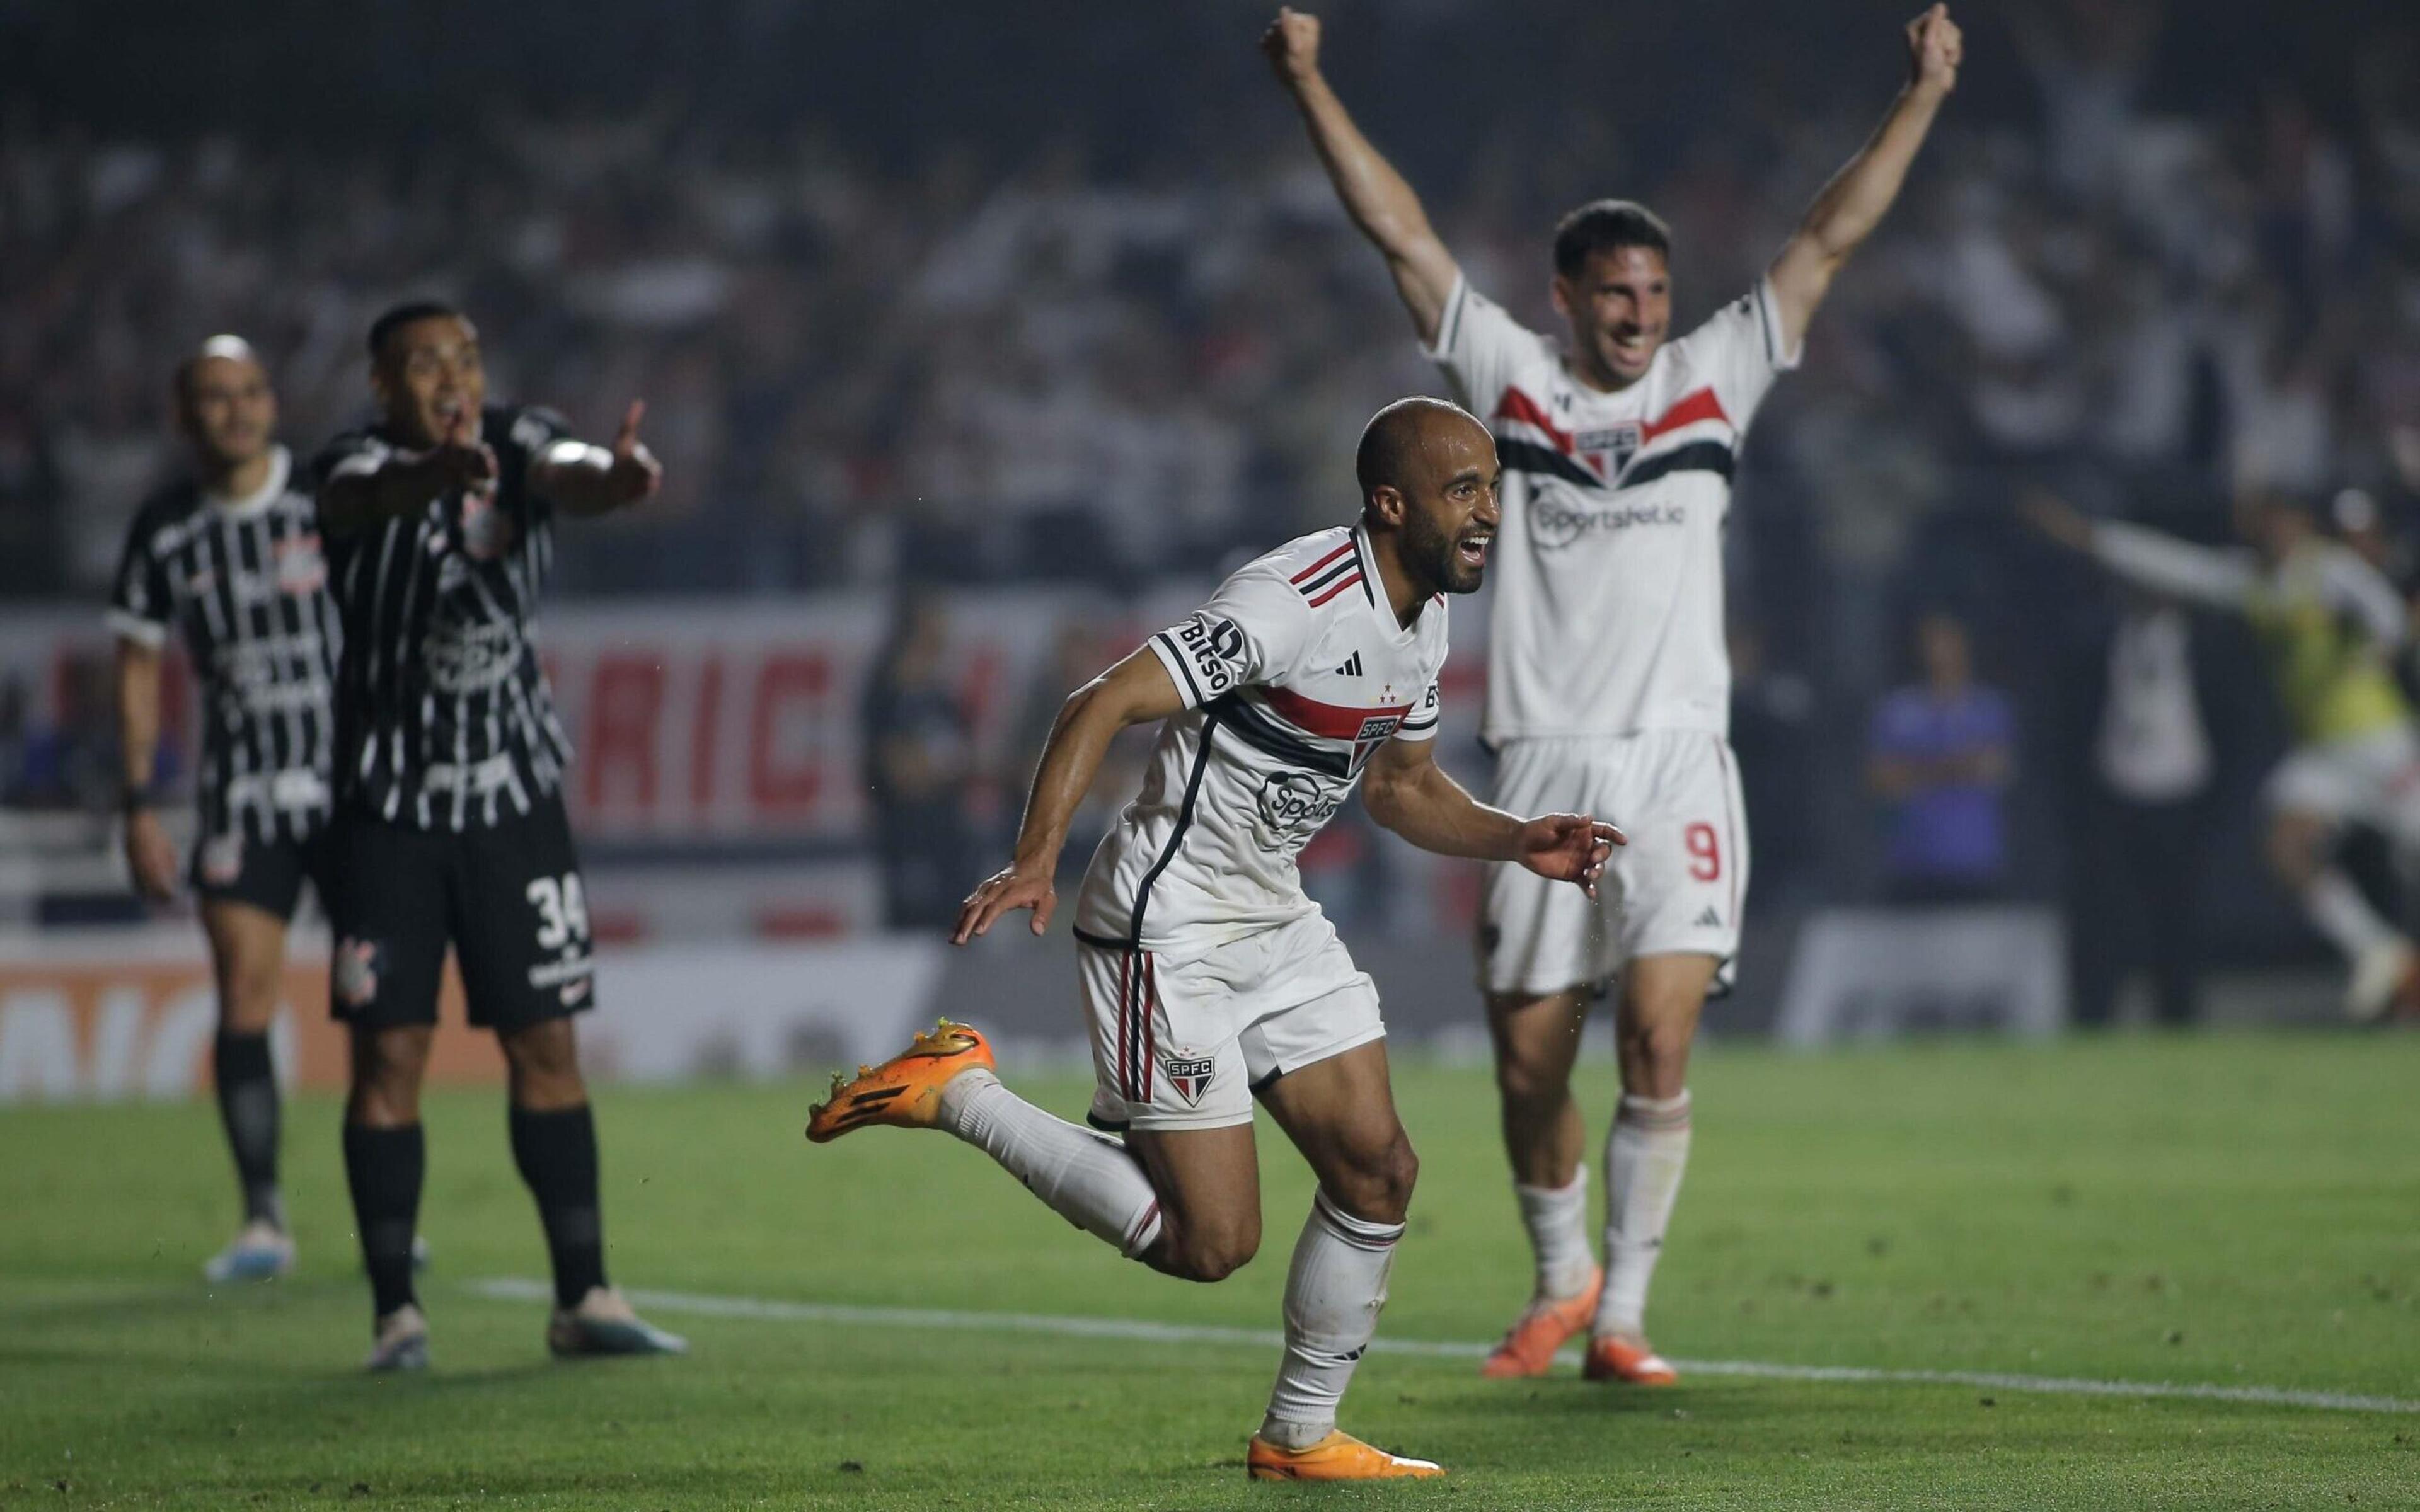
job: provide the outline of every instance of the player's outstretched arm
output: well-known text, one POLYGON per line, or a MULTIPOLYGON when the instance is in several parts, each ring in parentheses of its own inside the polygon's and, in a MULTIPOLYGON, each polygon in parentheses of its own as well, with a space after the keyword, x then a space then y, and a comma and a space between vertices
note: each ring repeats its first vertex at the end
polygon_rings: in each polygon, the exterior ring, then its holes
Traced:
POLYGON ((162 656, 159 648, 122 636, 118 642, 116 668, 116 699, 119 722, 126 859, 136 891, 152 902, 166 902, 174 895, 178 872, 175 847, 147 799, 154 779, 160 727, 162 656))
POLYGON ((662 468, 637 434, 646 407, 644 400, 632 400, 610 449, 569 439, 558 440, 546 447, 531 464, 530 487, 568 514, 584 517, 604 515, 633 505, 654 495, 661 486, 662 468))
POLYGON ((2094 520, 2047 490, 2033 487, 2018 500, 2018 516, 2045 537, 2090 557, 2116 576, 2152 592, 2219 609, 2242 609, 2257 585, 2257 573, 2241 552, 2201 546, 2138 526, 2094 520))
POLYGON ((1388 741, 1370 761, 1363 778, 1363 804, 1375 822, 1420 848, 1443 855, 1490 861, 1515 861, 1549 879, 1574 882, 1591 896, 1613 845, 1627 842, 1616 825, 1577 814, 1552 814, 1528 820, 1478 802, 1434 761, 1433 741, 1388 741))
POLYGON ((1315 16, 1282 8, 1261 42, 1277 76, 1302 113, 1313 145, 1349 216, 1384 256, 1422 343, 1433 345, 1460 270, 1435 232, 1416 193, 1388 161, 1363 136, 1318 68, 1321 23, 1315 16))
POLYGON ((1962 56, 1962 36, 1943 4, 1937 3, 1908 24, 1909 79, 1873 135, 1823 190, 1770 270, 1786 350, 1795 351, 1839 267, 1882 220, 1900 193, 1907 172, 1944 100, 1953 91, 1962 56))
POLYGON ((320 487, 317 502, 321 529, 335 535, 350 534, 389 519, 418 515, 435 501, 454 491, 484 485, 496 477, 499 464, 492 447, 471 439, 469 415, 458 416, 436 445, 424 452, 393 451, 348 457, 336 463, 320 487))
POLYGON ((1011 864, 981 884, 963 903, 951 938, 959 946, 986 933, 999 918, 1020 908, 1032 909, 1032 932, 1039 936, 1045 931, 1056 903, 1054 876, 1070 825, 1096 776, 1112 739, 1129 726, 1166 719, 1185 710, 1185 702, 1165 666, 1148 648, 1137 651, 1066 699, 1047 740, 1020 825, 1011 864))

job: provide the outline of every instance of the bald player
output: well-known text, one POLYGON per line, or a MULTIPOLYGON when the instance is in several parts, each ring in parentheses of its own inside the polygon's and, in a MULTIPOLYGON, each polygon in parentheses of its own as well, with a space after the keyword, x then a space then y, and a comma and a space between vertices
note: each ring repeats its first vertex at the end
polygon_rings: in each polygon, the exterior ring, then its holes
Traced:
POLYGON ((176 370, 173 401, 193 470, 144 503, 130 529, 107 618, 116 636, 125 855, 137 891, 153 902, 167 903, 180 888, 179 858, 153 806, 160 736, 162 655, 172 629, 180 636, 202 687, 202 755, 195 795, 199 831, 188 869, 212 959, 219 1015, 212 1061, 217 1099, 242 1195, 245 1221, 237 1238, 204 1268, 210 1281, 264 1279, 287 1273, 295 1262, 277 1182, 280 1107, 268 1041, 282 976, 287 932, 306 876, 326 898, 324 830, 331 811, 332 691, 339 629, 328 594, 312 496, 275 437, 277 402, 262 363, 242 338, 225 334, 207 341, 176 370))
POLYGON ((953 939, 961 946, 1020 908, 1041 935, 1057 905, 1051 879, 1070 824, 1116 733, 1140 722, 1161 725, 1142 790, 1093 857, 1073 924, 1097 1079, 1088 1133, 1020 1100, 999 1080, 985 1036, 947 1019, 894 1059, 845 1081, 812 1114, 807 1134, 819 1143, 875 1123, 945 1130, 990 1155, 1057 1212, 1130 1257, 1180 1279, 1218 1282, 1254 1257, 1262 1233, 1252 1103, 1256 1096, 1318 1175, 1319 1189, 1288 1273, 1283 1364, 1247 1463, 1253 1478, 1332 1480, 1437 1475, 1435 1463, 1394 1457, 1336 1430, 1337 1406, 1373 1332, 1418 1166, 1392 1102, 1377 994, 1300 885, 1295 857, 1360 782, 1370 816, 1425 850, 1509 863, 1591 891, 1619 832, 1578 814, 1523 819, 1480 804, 1433 763, 1449 595, 1479 588, 1497 523, 1496 447, 1483 426, 1455 405, 1413 397, 1381 409, 1364 431, 1357 456, 1359 519, 1302 537, 1240 568, 1205 605, 1069 696, 1044 749, 1011 862, 966 900, 953 939))

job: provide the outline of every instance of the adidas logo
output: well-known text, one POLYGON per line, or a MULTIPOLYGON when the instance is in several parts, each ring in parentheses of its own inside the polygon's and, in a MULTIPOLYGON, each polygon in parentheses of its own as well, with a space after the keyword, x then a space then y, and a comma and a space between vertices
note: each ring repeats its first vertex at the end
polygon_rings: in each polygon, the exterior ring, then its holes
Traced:
POLYGON ((1696 921, 1695 927, 1718 929, 1722 927, 1722 918, 1716 907, 1709 906, 1696 921))
POLYGON ((1336 675, 1357 677, 1363 675, 1361 660, 1357 650, 1342 665, 1334 670, 1336 675))

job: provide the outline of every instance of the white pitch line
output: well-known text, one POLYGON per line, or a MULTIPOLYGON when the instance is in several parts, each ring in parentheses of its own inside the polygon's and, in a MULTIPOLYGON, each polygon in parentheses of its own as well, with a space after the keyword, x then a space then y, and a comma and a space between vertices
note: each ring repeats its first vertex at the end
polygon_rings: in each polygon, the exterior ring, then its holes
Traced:
MULTIPOLYGON (((1129 1319, 821 1304, 659 1290, 629 1290, 625 1295, 636 1304, 658 1311, 755 1320, 944 1330, 956 1329, 1163 1343, 1202 1343, 1282 1348, 1282 1335, 1276 1331, 1213 1325, 1167 1324, 1129 1319)), ((1989 1372, 1804 1365, 1763 1362, 1674 1360, 1676 1367, 1695 1374, 1806 1381, 1962 1386, 2038 1394, 2138 1398, 2207 1400, 2374 1413, 2420 1414, 2420 1399, 2251 1385, 2124 1381, 1989 1372)), ((1450 1359, 1481 1359, 1489 1345, 1380 1337, 1369 1346, 1372 1352, 1450 1359)), ((484 1298, 517 1301, 551 1301, 551 1285, 527 1278, 490 1278, 470 1282, 463 1289, 484 1298)))

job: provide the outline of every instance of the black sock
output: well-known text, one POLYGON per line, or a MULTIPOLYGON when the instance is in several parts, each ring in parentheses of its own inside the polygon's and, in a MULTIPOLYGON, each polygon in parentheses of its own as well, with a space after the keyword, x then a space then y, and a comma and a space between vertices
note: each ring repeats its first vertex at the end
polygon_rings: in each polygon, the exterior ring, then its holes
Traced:
POLYGON ((278 1187, 277 1166, 280 1134, 280 1102, 266 1033, 241 1034, 222 1030, 215 1036, 213 1060, 215 1089, 224 1128, 239 1178, 247 1222, 266 1222, 283 1230, 286 1225, 278 1187))
POLYGON ((382 1318, 405 1304, 416 1304, 411 1270, 411 1253, 426 1164, 424 1128, 417 1122, 398 1127, 376 1128, 347 1123, 343 1132, 344 1154, 365 1267, 372 1286, 376 1314, 382 1318))
POLYGON ((510 1142, 520 1173, 536 1199, 549 1245, 559 1307, 575 1307, 592 1288, 605 1286, 598 1193, 598 1160, 594 1121, 588 1105, 540 1112, 515 1106, 509 1110, 510 1142))

